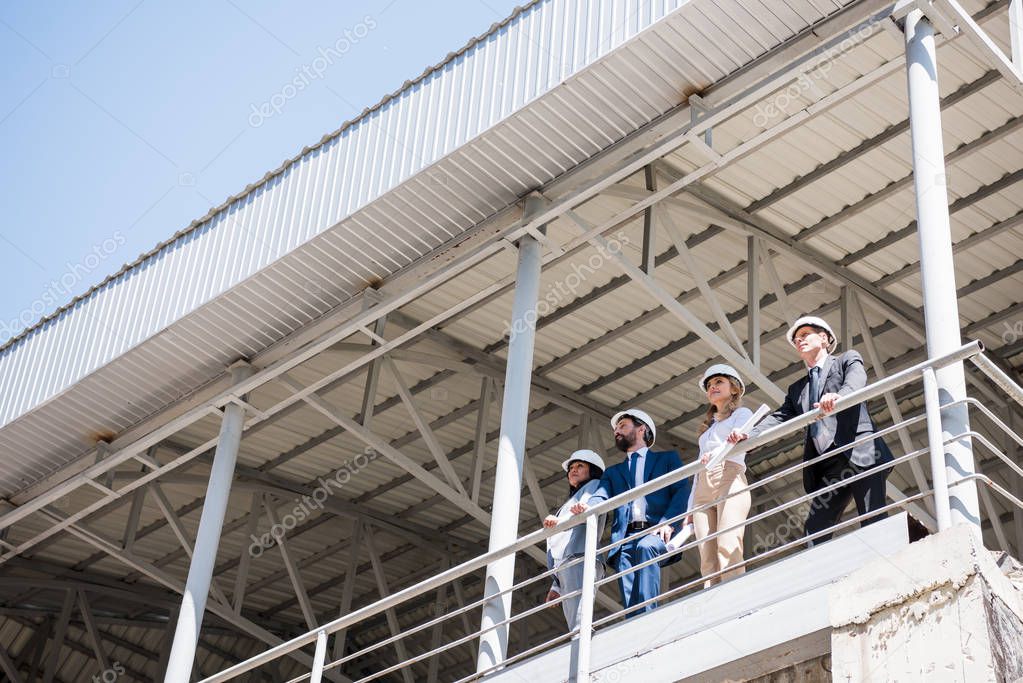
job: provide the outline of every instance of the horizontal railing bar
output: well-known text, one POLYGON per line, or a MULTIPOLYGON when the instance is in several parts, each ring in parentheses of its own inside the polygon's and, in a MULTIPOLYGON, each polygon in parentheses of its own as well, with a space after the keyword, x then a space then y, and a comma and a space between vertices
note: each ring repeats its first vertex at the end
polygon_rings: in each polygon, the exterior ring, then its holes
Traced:
POLYGON ((482 671, 478 671, 468 676, 458 680, 456 683, 465 683, 468 681, 476 680, 498 669, 505 668, 509 665, 526 658, 556 643, 575 635, 577 631, 571 631, 543 643, 528 649, 511 657, 507 657, 503 662, 494 665, 482 671))
MULTIPOLYGON (((551 536, 583 523, 590 516, 604 514, 633 500, 694 475, 706 467, 696 461, 645 483, 588 509, 585 513, 571 517, 550 529, 541 529, 526 535, 503 547, 480 555, 411 586, 386 596, 375 602, 329 622, 204 679, 201 683, 220 683, 314 642, 319 631, 323 630, 330 634, 381 613, 410 599, 431 591, 449 582, 486 566, 497 560, 536 544, 551 536)), ((974 356, 984 350, 980 341, 973 341, 937 359, 928 359, 842 397, 836 401, 833 412, 837 412, 898 388, 911 381, 927 367, 939 368, 974 356)), ((815 409, 789 420, 737 445, 732 454, 736 455, 750 451, 802 429, 823 415, 821 409, 815 409)))
POLYGON ((594 622, 593 629, 617 618, 621 615, 638 609, 657 600, 662 600, 678 594, 685 590, 701 583, 707 579, 725 572, 780 553, 791 548, 828 533, 833 533, 848 526, 864 518, 886 513, 893 508, 905 507, 918 500, 933 495, 932 491, 925 491, 889 504, 874 511, 868 512, 809 535, 802 536, 787 543, 755 556, 736 563, 707 577, 702 576, 688 583, 665 592, 660 595, 619 611, 594 622))
POLYGON ((970 404, 974 405, 978 408, 1005 433, 1016 441, 1023 448, 1023 438, 1015 432, 999 418, 986 406, 978 400, 974 398, 968 398, 964 400, 970 404))
MULTIPOLYGON (((857 446, 925 419, 927 415, 921 414, 861 438, 841 448, 830 451, 810 460, 802 461, 734 492, 730 492, 718 499, 687 511, 667 520, 662 524, 672 524, 692 514, 712 507, 729 498, 761 487, 776 480, 781 479, 857 446)), ((598 549, 598 554, 602 554, 631 540, 649 532, 649 530, 643 530, 633 535, 611 543, 598 549)), ((917 456, 921 455, 925 449, 919 449, 911 454, 917 456)), ((747 522, 756 521, 756 518, 747 520, 747 522)), ((692 547, 687 545, 680 548, 692 547)), ((896 464, 903 462, 899 460, 896 464)))
MULTIPOLYGON (((853 482, 876 473, 880 469, 892 468, 930 451, 925 447, 899 457, 889 462, 872 468, 792 500, 758 514, 742 522, 720 530, 701 539, 696 539, 688 542, 674 551, 670 551, 651 559, 632 566, 626 570, 606 577, 596 583, 597 587, 610 581, 663 560, 716 537, 720 535, 762 520, 778 512, 783 511, 853 482)), ((962 434, 950 438, 945 444, 963 438, 962 434)))
POLYGON ((978 354, 970 357, 971 362, 977 367, 990 379, 1003 390, 1021 406, 1023 406, 1023 388, 1006 373, 992 361, 983 354, 978 354))

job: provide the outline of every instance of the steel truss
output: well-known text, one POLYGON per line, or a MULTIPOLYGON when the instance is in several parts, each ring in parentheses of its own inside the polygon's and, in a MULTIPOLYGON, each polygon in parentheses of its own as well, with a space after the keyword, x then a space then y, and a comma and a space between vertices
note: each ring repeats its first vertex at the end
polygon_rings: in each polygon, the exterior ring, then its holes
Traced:
MULTIPOLYGON (((633 282, 645 288, 659 305, 535 370, 529 391, 544 404, 528 413, 530 421, 558 412, 574 426, 529 449, 530 459, 581 440, 620 406, 646 401, 697 378, 699 366, 615 406, 592 395, 638 368, 680 351, 711 348, 756 379, 757 387, 776 400, 795 366, 765 374, 760 369, 761 348, 783 336, 784 325, 765 330, 764 309, 774 306, 791 320, 793 295, 827 280, 839 287, 839 297, 816 313, 843 313, 843 338, 863 345, 878 378, 918 361, 921 354, 886 360, 877 350, 876 337, 895 328, 923 337, 923 316, 915 306, 890 294, 889 288, 917 272, 913 264, 870 283, 849 267, 916 233, 914 221, 834 263, 807 242, 911 186, 910 175, 790 237, 764 214, 772 205, 879 148, 908 129, 908 119, 748 206, 739 206, 708 186, 705 180, 904 67, 903 57, 889 61, 729 151, 714 151, 712 130, 808 70, 856 31, 885 32, 891 20, 887 2, 863 2, 790 42, 751 68, 703 93, 699 99, 676 109, 540 191, 548 202, 537 214, 522 219, 514 209, 479 225, 435 260, 399 275, 250 360, 253 377, 233 383, 223 380, 121 436, 63 483, 46 483, 14 499, 15 506, 0 518, 0 529, 9 529, 35 515, 53 523, 49 529, 19 543, 0 539, 7 566, 71 535, 99 551, 74 567, 54 570, 67 577, 111 557, 133 570, 129 580, 144 577, 177 594, 184 582, 163 568, 193 552, 183 518, 201 507, 201 497, 176 508, 161 487, 172 483, 205 483, 216 438, 191 447, 174 442, 177 432, 236 406, 244 411, 244 432, 250 435, 300 411, 315 410, 337 425, 256 468, 237 467, 233 487, 251 494, 251 512, 225 524, 222 533, 250 534, 262 517, 275 520, 275 502, 311 493, 314 483, 289 480, 271 470, 344 433, 357 438, 408 472, 351 503, 331 498, 322 516, 291 531, 288 541, 339 516, 351 521, 354 537, 301 560, 280 543, 283 570, 250 584, 247 552, 213 567, 209 612, 262 644, 277 644, 283 631, 299 632, 391 591, 385 563, 410 552, 430 552, 438 563, 480 554, 479 529, 489 527, 490 514, 480 503, 483 483, 494 479, 485 446, 500 434, 488 424, 491 406, 504 375, 505 340, 479 350, 442 330, 509 292, 514 285, 511 273, 447 310, 420 321, 402 307, 444 283, 486 263, 527 234, 541 240, 545 268, 569 261, 621 226, 641 219, 645 226, 642 264, 617 259, 625 275, 566 303, 537 323, 538 332, 633 282), (575 390, 552 378, 554 372, 666 315, 674 315, 693 331, 575 390), (322 558, 345 549, 351 551, 342 604, 318 615, 311 600, 331 584, 304 586, 301 574, 322 558), (470 372, 480 379, 480 397, 431 422, 417 405, 416 398, 447 379, 470 372), (690 252, 726 230, 748 238, 748 261, 719 274, 703 273, 690 252), (365 505, 377 496, 413 480, 434 493, 397 516, 365 505), (257 614, 245 611, 245 595, 287 578, 296 596, 257 614), (677 296, 657 283, 657 268, 677 262, 696 277, 697 289, 677 296), (180 546, 152 563, 134 554, 135 544, 166 527, 180 546), (373 418, 395 409, 404 411, 416 428, 395 440, 373 432, 373 418), (352 418, 322 396, 362 378, 362 411, 352 418), (577 209, 598 196, 633 203, 597 225, 582 219, 577 209), (464 514, 439 531, 409 521, 416 513, 442 503, 464 514), (464 418, 475 418, 474 438, 447 452, 435 432, 464 418), (90 523, 130 505, 124 536, 114 542, 89 529, 90 523), (337 369, 309 384, 294 378, 303 363, 323 354, 338 358, 337 369), (748 306, 729 312, 715 293, 727 283, 747 277, 748 306), (100 492, 100 499, 71 514, 60 513, 53 504, 81 486, 100 492), (539 228, 556 221, 573 221, 579 234, 563 244, 553 243, 539 228), (258 408, 243 397, 271 384, 287 389, 287 398, 258 408), (683 148, 697 150, 708 161, 695 170, 684 171, 668 158, 683 148), (409 384, 395 361, 424 364, 437 370, 429 379, 409 384), (259 624, 298 604, 305 627, 281 618, 277 634, 259 624), (779 259, 799 264, 809 275, 785 285, 774 264, 779 259), (673 220, 681 214, 711 223, 703 232, 686 237, 673 220), (141 505, 151 495, 164 517, 139 529, 141 505), (421 438, 433 460, 422 465, 401 451, 421 438), (687 306, 698 299, 711 306, 715 321, 704 325, 687 306), (377 591, 356 594, 354 576, 371 570, 377 591), (446 354, 426 354, 409 348, 423 338, 443 344, 446 354), (381 374, 398 384, 398 393, 376 403, 381 374), (380 552, 370 529, 401 540, 393 550, 380 552), (653 231, 671 236, 672 246, 660 255, 653 252, 653 231), (230 599, 215 577, 237 569, 230 599), (463 480, 452 465, 460 458, 472 459, 471 476, 463 480), (890 321, 870 328, 865 309, 890 321), (738 336, 746 322, 746 345, 738 336)), ((95 617, 83 590, 76 597, 82 628, 65 607, 55 614, 60 643, 105 664, 104 642, 131 650, 131 644, 100 629, 114 617, 95 617), (85 637, 77 642, 66 632, 77 627, 85 637)), ((948 153, 947 164, 965 159, 1018 130, 1022 118, 1015 118, 948 153)), ((562 481, 559 473, 541 478, 527 462, 523 492, 540 518, 548 506, 544 490, 562 481)), ((951 108, 1011 73, 996 62, 993 70, 942 99, 942 108, 951 108)), ((958 200, 949 208, 953 215, 1022 180, 1023 169, 958 200)), ((953 245, 960 252, 1020 225, 1021 213, 953 245)), ((960 298, 999 283, 1023 270, 1021 261, 959 289, 960 298)), ((9 675, 46 646, 35 639, 29 652, 0 653, 0 665, 9 675)), ((966 328, 966 335, 1006 320, 1020 312, 1018 303, 966 328)), ((980 26, 1008 4, 1003 1, 981 12, 967 33, 975 40, 980 26)), ((885 407, 896 422, 909 395, 888 395, 885 407)), ((0 614, 36 630, 37 622, 9 605, 0 614)), ((660 427, 666 434, 695 418, 688 410, 660 427)), ((914 487, 889 492, 907 496, 927 485, 922 472, 913 470, 914 487)), ((442 609, 465 598, 440 592, 432 599, 442 609)), ((386 628, 395 632, 406 608, 387 615, 386 628)), ((235 656, 199 639, 197 646, 224 658, 235 656)), ((15 604, 50 589, 35 586, 11 601, 15 604)), ((438 569, 431 565, 402 581, 412 583, 438 569)), ((992 522, 1000 537, 1009 537, 1000 514, 992 522)), ((937 42, 958 41, 960 32, 949 29, 937 42)), ((907 452, 919 434, 899 435, 907 452)), ((686 435, 670 435, 679 446, 694 446, 686 435)), ((302 667, 310 662, 308 655, 295 653, 302 667)), ((767 494, 780 497, 785 491, 773 486, 767 494)), ((1017 545, 1023 528, 1015 517, 1017 545)), ((764 453, 762 462, 785 452, 764 453)))

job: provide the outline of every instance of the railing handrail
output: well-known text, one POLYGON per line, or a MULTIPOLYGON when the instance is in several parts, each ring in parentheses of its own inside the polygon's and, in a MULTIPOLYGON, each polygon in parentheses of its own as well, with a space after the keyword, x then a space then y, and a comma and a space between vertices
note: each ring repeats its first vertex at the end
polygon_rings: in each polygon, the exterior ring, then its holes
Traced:
MULTIPOLYGON (((584 523, 588 517, 605 514, 638 498, 697 474, 706 467, 697 460, 596 505, 559 523, 550 529, 543 528, 525 535, 505 546, 480 555, 315 628, 204 679, 199 683, 220 683, 315 642, 320 631, 330 634, 358 623, 482 568, 497 560, 535 545, 549 537, 584 523)), ((832 412, 837 412, 874 398, 907 384, 928 368, 938 369, 980 354, 984 348, 980 341, 974 340, 945 355, 923 361, 839 398, 832 412)), ((821 409, 814 409, 782 423, 736 445, 731 455, 743 454, 802 429, 821 417, 821 409)))

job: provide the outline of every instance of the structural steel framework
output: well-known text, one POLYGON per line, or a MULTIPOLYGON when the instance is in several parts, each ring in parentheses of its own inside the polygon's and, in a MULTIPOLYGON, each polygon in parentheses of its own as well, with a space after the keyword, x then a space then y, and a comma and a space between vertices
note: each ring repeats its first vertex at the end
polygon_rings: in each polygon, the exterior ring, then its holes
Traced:
MULTIPOLYGON (((565 493, 559 461, 577 446, 608 451, 607 418, 620 408, 638 404, 656 416, 660 438, 694 459, 696 425, 705 410, 695 384, 707 363, 723 358, 747 376, 751 400, 776 404, 799 370, 783 337, 789 321, 806 312, 836 320, 843 347, 859 347, 877 379, 947 350, 957 322, 964 338, 978 338, 1011 375, 1022 352, 1023 154, 1019 2, 861 2, 835 5, 812 25, 772 45, 697 93, 678 92, 647 122, 641 110, 608 110, 602 126, 618 130, 604 149, 476 224, 433 253, 232 365, 229 370, 7 500, 0 527, 0 665, 11 680, 78 681, 109 670, 141 680, 188 680, 193 666, 204 676, 514 538, 538 523, 565 493), (938 85, 924 95, 906 80, 906 40, 936 27, 938 85), (942 235, 919 229, 946 206, 952 221, 943 246, 956 254, 921 276, 921 257, 940 257, 942 235)), ((483 575, 334 637, 334 656, 395 633, 405 624, 485 595, 483 575)), ((659 94, 671 83, 663 34, 670 15, 586 71, 597 83, 616 67, 659 94)), ((1023 520, 982 491, 979 502, 962 490, 962 510, 1002 547, 1021 552, 1023 520)), ((480 667, 560 631, 560 617, 551 614, 542 629, 494 631, 478 655, 480 667)), ((572 158, 572 135, 585 135, 566 102, 549 114, 562 136, 546 136, 527 115, 521 121, 554 156, 572 158)), ((463 676, 477 669, 477 651, 467 646, 403 674, 404 679, 463 676)), ((938 380, 943 389, 970 392, 1019 424, 1019 412, 973 371, 938 380)), ((778 472, 799 456, 797 437, 749 458, 753 480, 778 472)), ((897 422, 923 410, 918 388, 887 393, 879 420, 897 422)), ((914 462, 889 478, 889 497, 896 501, 928 489, 927 474, 914 462)), ((543 601, 538 589, 489 604, 482 623, 543 601)), ((486 596, 538 567, 509 564, 489 568, 486 596)), ((264 675, 274 681, 310 669, 311 654, 300 650, 264 675)), ((411 656, 401 641, 359 665, 364 673, 411 656)), ((1018 482, 978 451, 977 470, 1020 495, 1018 482)), ((792 495, 799 482, 768 486, 755 503, 760 511, 792 495)), ((925 428, 901 430, 894 450, 915 451, 925 439, 925 428)), ((691 556, 668 572, 669 583, 699 573, 691 556)), ((772 526, 750 525, 748 544, 771 544, 772 526)), ((412 639, 421 652, 451 635, 435 630, 412 639)), ((913 504, 910 511, 925 526, 936 527, 929 504, 913 504)), ((694 0, 713 26, 722 3, 694 0)), ((494 179, 479 171, 476 185, 457 192, 487 192, 494 179)), ((598 593, 598 609, 614 610, 616 595, 598 593)), ((480 623, 463 615, 464 634, 480 623)), ((395 220, 423 220, 409 210, 395 220)))

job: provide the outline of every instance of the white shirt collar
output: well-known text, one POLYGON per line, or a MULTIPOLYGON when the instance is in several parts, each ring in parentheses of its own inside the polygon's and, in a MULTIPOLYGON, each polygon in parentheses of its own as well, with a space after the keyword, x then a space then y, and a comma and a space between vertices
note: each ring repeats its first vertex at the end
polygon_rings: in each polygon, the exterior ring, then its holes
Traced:
MULTIPOLYGON (((645 456, 649 449, 646 445, 635 451, 631 452, 637 454, 641 457, 645 456)), ((632 454, 630 453, 626 455, 628 459, 628 456, 632 454)))
POLYGON ((830 357, 830 354, 824 354, 813 366, 809 366, 807 369, 808 373, 812 367, 818 367, 823 368, 827 362, 830 357))

